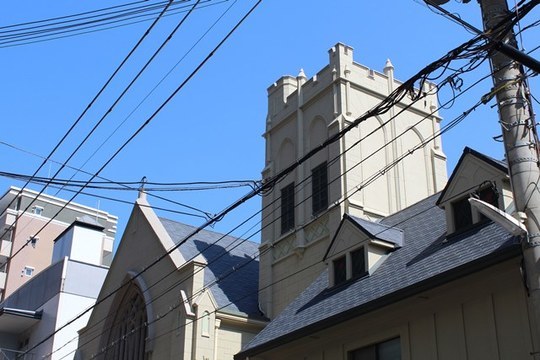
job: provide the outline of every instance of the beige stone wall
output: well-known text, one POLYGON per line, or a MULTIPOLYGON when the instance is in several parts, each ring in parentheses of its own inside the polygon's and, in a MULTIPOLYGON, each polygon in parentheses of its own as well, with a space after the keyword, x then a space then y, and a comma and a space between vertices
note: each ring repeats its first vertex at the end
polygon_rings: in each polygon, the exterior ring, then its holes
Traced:
POLYGON ((403 300, 366 315, 360 316, 327 329, 304 337, 250 359, 270 360, 275 359, 341 360, 346 359, 347 352, 359 348, 399 336, 401 341, 402 360, 458 360, 462 359, 489 360, 507 359, 511 360, 530 359, 531 344, 525 291, 519 269, 519 259, 516 258, 493 267, 403 300))
POLYGON ((245 327, 247 326, 240 327, 236 325, 224 322, 222 322, 218 330, 217 329, 218 335, 217 350, 214 360, 232 360, 235 354, 237 354, 257 333, 261 329, 258 327, 245 327))
MULTIPOLYGON (((136 281, 144 292, 149 322, 147 347, 149 359, 232 359, 232 354, 239 352, 242 346, 262 328, 264 324, 252 325, 244 318, 238 317, 239 326, 229 326, 222 320, 211 292, 204 287, 204 272, 205 260, 200 256, 194 261, 180 257, 176 257, 177 265, 170 257, 166 257, 141 275, 136 281), (205 312, 209 313, 207 330, 205 332, 203 316, 205 312), (187 306, 182 300, 187 299, 187 306)), ((145 209, 145 214, 135 206, 109 272, 98 299, 103 299, 110 293, 114 292, 126 278, 127 272, 138 273, 151 262, 160 257, 170 248, 169 240, 162 238, 168 235, 161 230, 159 221, 153 217, 150 209, 145 209)), ((97 359, 103 359, 103 348, 109 344, 108 332, 115 313, 117 301, 123 298, 121 290, 112 297, 105 300, 94 309, 87 326, 81 333, 79 351, 83 359, 89 359, 94 354, 98 354, 97 359)))
MULTIPOLYGON (((310 253, 319 254, 324 250, 311 250, 305 235, 305 227, 317 220, 311 213, 311 170, 324 161, 328 162, 329 204, 337 204, 325 227, 330 231, 325 242, 327 246, 344 213, 368 218, 377 219, 404 208, 442 189, 446 182, 446 159, 439 139, 428 141, 426 147, 414 151, 396 166, 381 172, 385 165, 392 163, 437 132, 441 121, 436 110, 437 99, 431 84, 427 84, 424 89, 416 89, 431 95, 404 112, 399 113, 411 100, 407 98, 384 114, 368 120, 349 132, 344 138, 321 151, 300 166, 263 197, 262 243, 260 268, 261 306, 266 315, 272 318, 280 312, 284 305, 292 301, 323 267, 316 264, 298 280, 292 279, 273 284, 316 262, 321 262, 323 258, 311 257, 310 253), (280 190, 292 182, 296 184, 295 205, 295 237, 292 246, 286 243, 291 237, 280 232, 280 190), (290 259, 277 261, 276 253, 282 258, 283 248, 289 248, 290 259), (369 182, 368 188, 357 190, 369 182)), ((353 61, 353 49, 345 45, 339 43, 329 51, 329 64, 309 79, 301 72, 297 77, 287 76, 281 78, 268 89, 268 112, 265 136, 266 142, 266 157, 263 178, 274 176, 372 108, 401 84, 394 79, 394 67, 388 61, 383 72, 377 72, 353 61)))
MULTIPOLYGON (((175 272, 176 267, 168 257, 149 270, 143 273, 138 279, 147 286, 145 296, 152 300, 147 306, 147 311, 149 318, 155 320, 158 315, 161 319, 149 327, 152 340, 147 342, 147 348, 151 349, 151 359, 163 359, 183 353, 185 344, 177 338, 181 333, 188 333, 189 327, 182 331, 181 326, 184 321, 185 317, 179 317, 179 313, 183 311, 183 306, 175 307, 173 311, 168 310, 177 304, 180 298, 180 289, 186 291, 188 297, 192 296, 193 282, 193 277, 189 276, 194 268, 187 268, 175 272)), ((138 273, 153 260, 164 254, 163 246, 139 209, 135 207, 129 221, 109 272, 100 294, 98 301, 117 289, 127 278, 127 272, 138 273)), ((102 354, 101 348, 108 343, 108 333, 115 310, 115 302, 122 298, 122 291, 95 306, 86 329, 82 332, 79 344, 84 359, 89 358, 93 354, 102 354)))
MULTIPOLYGON (((289 234, 276 241, 273 246, 262 244, 261 249, 260 276, 261 300, 271 300, 267 304, 267 316, 273 317, 280 313, 298 294, 313 282, 325 267, 323 260, 331 239, 337 230, 341 216, 341 207, 334 207, 326 213, 308 223, 301 233, 303 245, 300 245, 299 232, 289 234), (263 271, 268 265, 272 271, 263 271)), ((265 304, 261 302, 263 309, 265 304)))

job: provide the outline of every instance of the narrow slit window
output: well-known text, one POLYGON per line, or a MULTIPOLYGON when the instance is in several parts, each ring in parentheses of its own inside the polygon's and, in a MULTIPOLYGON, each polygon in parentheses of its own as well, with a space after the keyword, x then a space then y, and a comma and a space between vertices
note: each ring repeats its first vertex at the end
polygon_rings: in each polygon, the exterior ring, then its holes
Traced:
POLYGON ((295 216, 294 193, 294 183, 292 183, 282 188, 281 193, 281 233, 283 234, 293 229, 295 225, 295 216))
POLYGON ((346 258, 347 257, 343 256, 333 261, 334 283, 334 285, 338 285, 345 282, 347 280, 346 267, 346 258))
POLYGON ((324 162, 312 170, 312 214, 316 215, 320 213, 328 208, 328 187, 327 168, 327 164, 328 163, 324 162))
POLYGON ((351 263, 352 277, 354 278, 362 276, 366 274, 365 256, 364 247, 362 247, 358 249, 351 252, 351 263))

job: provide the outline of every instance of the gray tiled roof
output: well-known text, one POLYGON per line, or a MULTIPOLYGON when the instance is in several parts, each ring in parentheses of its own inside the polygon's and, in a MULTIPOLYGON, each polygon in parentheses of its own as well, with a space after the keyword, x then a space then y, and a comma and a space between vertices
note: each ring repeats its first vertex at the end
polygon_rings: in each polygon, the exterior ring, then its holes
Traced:
POLYGON ((403 231, 398 228, 389 226, 382 223, 378 223, 370 221, 353 216, 349 216, 352 220, 372 237, 378 239, 386 241, 394 244, 399 247, 403 245, 403 231))
MULTIPOLYGON (((257 258, 258 252, 258 244, 238 238, 206 230, 202 230, 179 247, 182 256, 188 261, 200 254, 205 258, 208 264, 204 271, 204 285, 211 285, 218 282, 209 288, 221 311, 237 315, 247 316, 251 318, 262 319, 262 315, 258 307, 258 298, 257 294, 258 286, 259 263, 257 258)), ((163 218, 159 219, 175 244, 183 240, 196 229, 195 227, 163 218)))
POLYGON ((446 238, 445 212, 434 205, 440 194, 436 194, 383 220, 380 224, 401 229, 404 234, 404 246, 392 252, 381 266, 370 276, 351 281, 334 288, 328 289, 328 276, 326 270, 293 302, 243 349, 237 358, 254 355, 261 351, 333 325, 426 289, 502 259, 519 253, 518 241, 498 225, 490 222, 479 226, 465 233, 446 238))

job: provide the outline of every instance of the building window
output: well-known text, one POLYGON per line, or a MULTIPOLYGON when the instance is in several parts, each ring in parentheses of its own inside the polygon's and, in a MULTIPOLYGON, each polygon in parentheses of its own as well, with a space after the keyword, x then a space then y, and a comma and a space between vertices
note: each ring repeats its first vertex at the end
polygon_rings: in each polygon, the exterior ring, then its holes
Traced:
POLYGON ((338 285, 345 282, 347 280, 346 263, 346 256, 343 256, 333 261, 334 284, 334 285, 338 285))
POLYGON ((25 266, 23 270, 23 274, 28 277, 32 277, 34 273, 35 269, 34 267, 29 266, 25 266))
POLYGON ((32 213, 36 215, 41 216, 43 213, 44 208, 39 206, 34 206, 32 209, 32 213))
POLYGON ((455 231, 463 230, 471 226, 473 222, 472 219, 472 213, 470 204, 467 197, 464 198, 452 203, 455 231))
MULTIPOLYGON (((465 197, 452 203, 452 207, 454 223, 454 232, 458 232, 470 228, 473 224, 487 219, 484 215, 472 210, 469 202, 469 198, 465 197)), ((491 185, 478 190, 472 195, 497 208, 499 207, 498 200, 498 192, 493 183, 491 185)))
POLYGON ((479 199, 494 206, 494 207, 499 208, 498 199, 498 193, 494 186, 490 186, 477 191, 477 194, 479 198, 479 199))
POLYGON ((400 340, 399 337, 393 339, 382 342, 351 351, 348 354, 348 360, 401 360, 400 340))
POLYGON ((328 190, 327 167, 327 163, 325 162, 312 170, 312 214, 315 215, 327 209, 328 207, 328 190))
POLYGON ((108 337, 104 359, 109 360, 129 360, 134 359, 141 360, 145 359, 145 348, 147 333, 147 316, 145 302, 141 292, 138 287, 132 284, 126 291, 124 296, 116 309, 112 309, 114 316, 113 324, 108 337))
MULTIPOLYGON (((495 208, 499 208, 498 199, 498 193, 494 185, 490 186, 489 186, 477 191, 476 194, 480 200, 481 200, 495 207, 495 208)), ((483 214, 480 214, 480 220, 484 221, 489 219, 483 214)))
POLYGON ((364 247, 362 247, 356 250, 355 250, 350 253, 351 261, 351 268, 352 278, 354 278, 362 276, 366 274, 365 257, 364 247))
POLYGON ((294 194, 294 182, 281 189, 281 234, 283 234, 290 230, 294 229, 295 223, 295 217, 294 194))

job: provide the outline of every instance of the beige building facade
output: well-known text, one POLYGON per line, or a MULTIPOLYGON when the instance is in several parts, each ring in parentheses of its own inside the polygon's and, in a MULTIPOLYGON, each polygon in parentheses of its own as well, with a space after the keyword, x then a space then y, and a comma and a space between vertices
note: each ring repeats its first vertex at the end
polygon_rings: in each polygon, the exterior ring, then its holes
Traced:
POLYGON ((4 299, 51 264, 54 240, 78 218, 86 216, 93 218, 105 228, 102 243, 102 265, 109 265, 112 258, 113 243, 116 232, 118 218, 105 211, 75 203, 68 203, 66 200, 45 194, 40 194, 34 190, 10 187, 0 199, 0 227, 1 231, 0 262, 0 299, 4 299))
MULTIPOLYGON (((416 90, 427 95, 423 101, 409 107, 409 98, 382 115, 363 122, 339 141, 320 151, 290 174, 263 198, 260 287, 261 307, 266 316, 273 318, 322 272, 321 262, 330 240, 344 213, 374 220, 379 219, 406 207, 442 189, 447 182, 446 161, 439 138, 429 141, 425 147, 416 151, 395 166, 381 173, 381 169, 438 132, 441 119, 437 111, 437 98, 434 85, 427 83, 423 89, 416 90), (367 190, 358 189, 369 182, 367 190)), ((381 73, 354 62, 352 47, 339 43, 329 50, 329 64, 309 79, 302 70, 297 77, 283 76, 268 89, 268 113, 265 132, 266 156, 263 179, 268 179, 279 173, 383 100, 401 83, 394 78, 394 67, 388 60, 381 73)))
POLYGON ((78 356, 83 359, 112 359, 116 360, 157 359, 196 359, 231 360, 268 322, 258 309, 256 292, 258 275, 257 244, 241 239, 205 230, 198 231, 195 227, 158 217, 147 202, 145 194, 141 194, 134 207, 123 236, 87 326, 80 331, 78 356), (159 258, 155 265, 148 266, 159 258))

